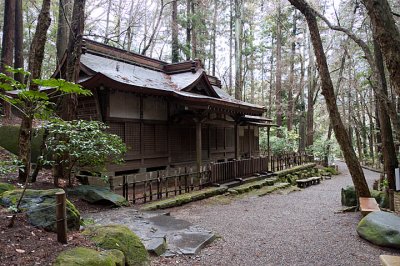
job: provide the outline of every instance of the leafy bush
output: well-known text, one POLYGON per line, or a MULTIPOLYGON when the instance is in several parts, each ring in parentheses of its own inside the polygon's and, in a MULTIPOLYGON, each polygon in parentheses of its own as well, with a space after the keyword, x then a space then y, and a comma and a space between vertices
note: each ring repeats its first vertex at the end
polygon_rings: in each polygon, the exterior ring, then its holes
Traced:
MULTIPOLYGON (((289 131, 285 128, 279 128, 271 130, 270 138, 270 145, 271 153, 275 155, 279 155, 281 154, 294 152, 298 150, 298 145, 299 135, 293 130, 289 131), (278 137, 279 133, 282 137, 278 137)), ((267 132, 261 130, 260 137, 260 147, 262 151, 267 151, 267 132)))
POLYGON ((126 147, 121 138, 116 135, 110 134, 106 132, 107 126, 103 123, 96 121, 90 121, 80 120, 68 121, 56 120, 49 123, 45 126, 49 132, 49 136, 46 143, 47 149, 56 155, 64 158, 62 162, 69 166, 68 170, 69 174, 74 170, 78 170, 82 167, 89 167, 96 171, 102 171, 107 163, 122 163, 124 155, 126 151, 126 147))

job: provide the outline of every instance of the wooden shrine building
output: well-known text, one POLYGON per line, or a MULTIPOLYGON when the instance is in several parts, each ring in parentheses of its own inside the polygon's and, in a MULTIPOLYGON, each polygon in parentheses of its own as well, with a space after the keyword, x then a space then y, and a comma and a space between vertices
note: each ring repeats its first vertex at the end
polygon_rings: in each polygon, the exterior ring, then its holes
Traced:
POLYGON ((217 162, 259 156, 259 127, 270 126, 271 120, 262 117, 265 107, 236 100, 221 89, 221 82, 215 77, 207 75, 200 61, 196 60, 172 64, 109 46, 89 40, 85 40, 80 65, 79 84, 93 92, 93 96, 78 98, 78 119, 99 120, 109 125, 109 131, 121 137, 127 145, 126 164, 110 166, 108 170, 114 174, 125 173, 133 173, 139 169, 156 170, 171 167, 193 165, 200 166, 208 162, 217 162))

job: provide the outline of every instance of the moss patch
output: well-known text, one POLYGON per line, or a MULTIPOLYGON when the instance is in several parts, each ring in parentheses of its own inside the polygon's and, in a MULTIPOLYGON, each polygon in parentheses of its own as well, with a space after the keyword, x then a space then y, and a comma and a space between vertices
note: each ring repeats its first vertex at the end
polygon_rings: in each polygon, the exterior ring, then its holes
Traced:
POLYGON ((10 191, 15 189, 15 186, 11 184, 5 183, 1 183, 0 181, 0 196, 6 191, 10 191))
POLYGON ((60 253, 56 259, 53 265, 56 266, 66 266, 64 265, 73 266, 83 266, 81 265, 90 266, 96 266, 100 265, 107 266, 125 266, 125 258, 123 252, 116 250, 108 250, 99 252, 95 250, 87 248, 82 247, 78 247, 60 253))
MULTIPOLYGON (((18 144, 18 140, 20 127, 18 126, 1 126, 0 129, 0 146, 1 146, 10 152, 16 155, 18 155, 19 151, 18 144)), ((43 130, 34 129, 32 141, 32 161, 36 163, 36 159, 39 155, 40 147, 43 137, 43 130)))
MULTIPOLYGON (((44 229, 55 232, 56 228, 56 219, 55 214, 56 198, 55 194, 64 190, 60 189, 39 190, 27 189, 21 202, 20 209, 27 212, 27 216, 30 223, 35 226, 44 228, 44 229)), ((78 230, 80 225, 80 213, 72 203, 68 200, 66 201, 67 215, 67 225, 69 229, 78 230)), ((15 189, 17 190, 6 191, 2 194, 2 198, 0 200, 0 204, 7 207, 16 205, 21 195, 22 191, 21 189, 15 189)))
POLYGON ((139 237, 134 234, 128 227, 120 225, 107 225, 105 226, 99 226, 91 227, 84 231, 84 234, 88 235, 91 239, 98 246, 104 249, 109 249, 107 250, 116 249, 124 252, 126 265, 148 265, 149 261, 148 254, 144 246, 139 237))
POLYGON ((297 166, 287 169, 275 172, 275 175, 276 173, 278 177, 286 176, 284 175, 290 174, 301 171, 302 170, 306 170, 312 168, 313 168, 317 165, 314 163, 308 163, 306 164, 297 166))
POLYGON ((211 197, 225 193, 229 188, 222 186, 220 187, 214 187, 201 190, 177 196, 163 200, 158 201, 154 202, 144 205, 141 209, 143 211, 149 211, 159 209, 164 209, 177 206, 180 206, 187 203, 211 197))

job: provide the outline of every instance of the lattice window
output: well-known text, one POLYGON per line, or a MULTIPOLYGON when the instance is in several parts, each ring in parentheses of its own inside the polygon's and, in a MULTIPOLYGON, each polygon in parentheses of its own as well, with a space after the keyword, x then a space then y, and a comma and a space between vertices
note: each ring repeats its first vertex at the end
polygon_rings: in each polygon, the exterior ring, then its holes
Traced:
POLYGON ((225 133, 224 128, 217 128, 217 149, 220 150, 224 149, 225 145, 225 133))
POLYGON ((110 122, 108 132, 112 134, 114 134, 118 136, 125 142, 125 126, 123 122, 110 122))
POLYGON ((156 146, 155 148, 157 152, 167 152, 168 150, 168 134, 167 125, 155 125, 155 140, 156 146))
POLYGON ((141 147, 140 136, 140 123, 132 123, 130 122, 125 124, 125 141, 128 151, 129 154, 140 154, 141 147))
POLYGON ((234 129, 232 128, 226 128, 226 147, 234 147, 234 140, 235 136, 234 133, 234 129))
POLYGON ((145 154, 150 154, 155 152, 155 144, 156 146, 155 139, 155 125, 150 125, 146 124, 148 125, 144 125, 144 134, 143 138, 144 144, 144 150, 145 154))
POLYGON ((216 135, 217 135, 216 132, 217 129, 214 127, 210 127, 210 137, 209 141, 210 145, 210 149, 215 150, 217 148, 216 135))

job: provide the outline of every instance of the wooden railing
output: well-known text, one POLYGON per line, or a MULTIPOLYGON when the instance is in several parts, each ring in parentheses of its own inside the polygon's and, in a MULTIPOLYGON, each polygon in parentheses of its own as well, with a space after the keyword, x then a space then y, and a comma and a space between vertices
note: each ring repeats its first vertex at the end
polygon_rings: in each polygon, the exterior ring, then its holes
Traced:
POLYGON ((125 199, 132 201, 134 204, 139 203, 145 203, 151 201, 178 195, 192 191, 201 189, 209 183, 210 177, 209 179, 210 172, 207 167, 203 167, 200 173, 195 171, 190 167, 174 169, 128 175, 112 177, 110 181, 111 190, 118 192, 121 192, 125 199))
POLYGON ((210 168, 211 172, 211 183, 215 183, 219 184, 229 182, 234 180, 238 178, 245 178, 254 175, 255 173, 268 172, 273 172, 285 169, 308 162, 310 158, 304 153, 293 153, 291 154, 286 154, 277 156, 252 158, 219 163, 213 163, 210 168))
POLYGON ((269 172, 273 172, 285 169, 308 162, 310 158, 304 153, 293 153, 276 156, 251 158, 218 163, 213 163, 202 167, 200 172, 196 171, 195 167, 186 167, 174 169, 112 177, 110 179, 110 186, 112 190, 122 193, 123 196, 134 203, 145 203, 151 201, 178 195, 192 191, 201 189, 212 184, 221 184, 233 181, 238 178, 245 178, 253 175, 256 173, 269 172))

